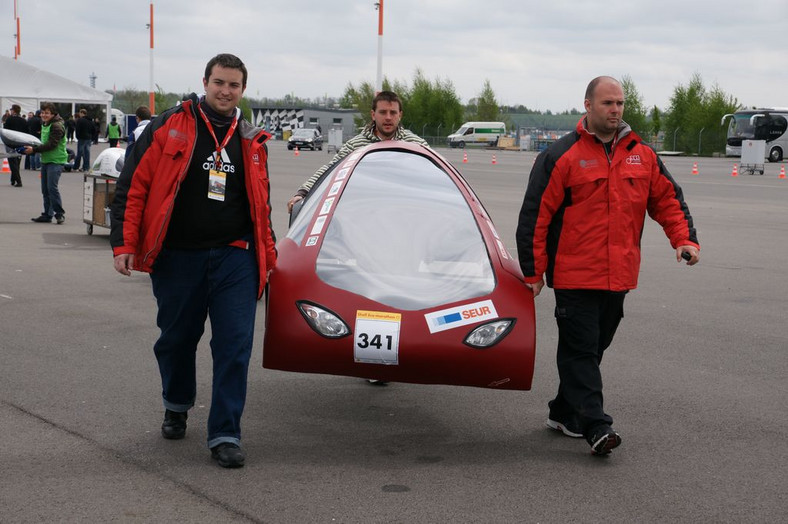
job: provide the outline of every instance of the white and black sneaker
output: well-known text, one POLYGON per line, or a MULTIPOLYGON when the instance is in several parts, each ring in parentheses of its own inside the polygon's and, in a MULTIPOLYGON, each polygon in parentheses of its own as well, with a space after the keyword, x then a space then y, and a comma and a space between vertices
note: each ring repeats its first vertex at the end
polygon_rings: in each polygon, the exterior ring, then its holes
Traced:
POLYGON ((560 431, 566 436, 574 438, 583 438, 582 430, 577 422, 574 420, 569 419, 564 421, 560 421, 548 418, 546 422, 546 426, 556 431, 560 431))
POLYGON ((609 426, 601 426, 596 429, 588 441, 591 446, 592 455, 608 455, 612 450, 620 445, 622 441, 621 437, 609 426))

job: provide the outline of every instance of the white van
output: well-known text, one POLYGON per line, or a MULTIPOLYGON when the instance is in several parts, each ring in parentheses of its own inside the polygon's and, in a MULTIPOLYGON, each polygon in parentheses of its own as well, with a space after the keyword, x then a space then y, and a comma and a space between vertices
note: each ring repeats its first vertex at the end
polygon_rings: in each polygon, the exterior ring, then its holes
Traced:
POLYGON ((505 124, 502 122, 466 122, 453 134, 447 136, 447 144, 453 148, 464 148, 469 145, 494 146, 497 142, 499 137, 505 134, 505 124))

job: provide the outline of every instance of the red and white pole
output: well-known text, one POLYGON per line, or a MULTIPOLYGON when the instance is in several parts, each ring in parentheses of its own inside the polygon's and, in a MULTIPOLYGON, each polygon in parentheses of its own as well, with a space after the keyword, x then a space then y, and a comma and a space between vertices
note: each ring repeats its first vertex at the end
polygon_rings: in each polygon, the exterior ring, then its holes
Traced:
POLYGON ((150 75, 149 98, 149 108, 152 114, 156 114, 155 109, 154 79, 154 6, 152 1, 150 4, 150 22, 149 26, 150 32, 150 75))
POLYGON ((21 53, 21 27, 20 18, 18 12, 18 5, 17 0, 14 0, 14 17, 16 25, 16 35, 15 33, 16 40, 14 52, 14 59, 16 60, 21 53))
POLYGON ((382 71, 383 43, 383 20, 384 0, 378 0, 379 21, 378 28, 378 43, 377 66, 377 70, 376 93, 382 91, 382 87, 383 75, 382 71))

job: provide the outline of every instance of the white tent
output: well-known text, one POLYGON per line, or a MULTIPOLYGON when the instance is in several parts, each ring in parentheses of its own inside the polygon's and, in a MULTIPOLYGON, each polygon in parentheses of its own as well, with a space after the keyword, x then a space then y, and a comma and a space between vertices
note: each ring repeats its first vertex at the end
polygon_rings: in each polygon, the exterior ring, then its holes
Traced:
POLYGON ((19 104, 25 113, 38 110, 41 103, 45 101, 62 104, 71 104, 71 114, 75 113, 82 105, 101 105, 105 116, 110 114, 111 108, 112 95, 96 89, 89 87, 8 57, 0 56, 0 109, 4 112, 14 104, 19 104))

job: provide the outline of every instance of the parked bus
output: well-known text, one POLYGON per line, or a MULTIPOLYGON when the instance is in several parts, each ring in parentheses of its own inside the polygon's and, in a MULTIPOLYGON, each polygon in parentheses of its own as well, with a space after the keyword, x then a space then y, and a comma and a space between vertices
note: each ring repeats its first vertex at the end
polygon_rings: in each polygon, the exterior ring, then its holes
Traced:
POLYGON ((724 115, 721 122, 722 126, 730 116, 726 144, 726 156, 741 156, 742 140, 766 140, 765 157, 772 162, 780 162, 788 153, 788 108, 757 108, 759 109, 740 110, 735 113, 724 115))

